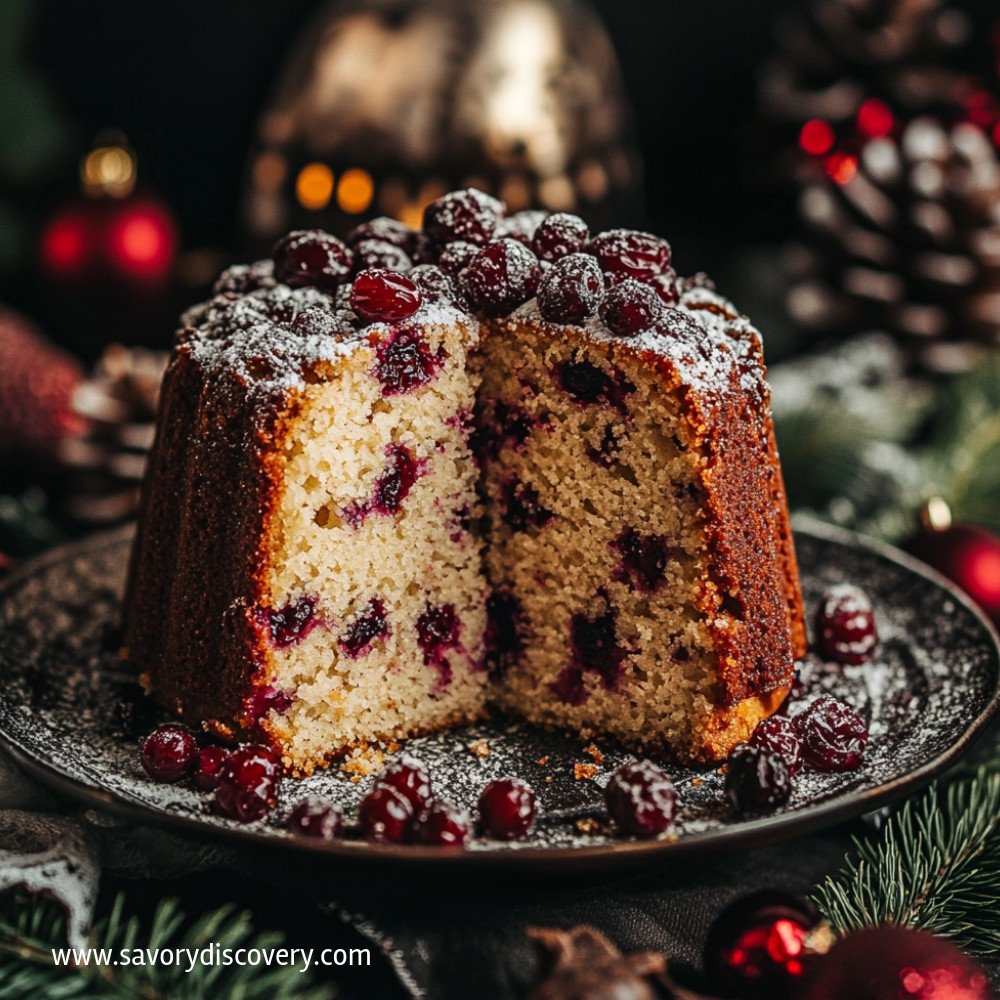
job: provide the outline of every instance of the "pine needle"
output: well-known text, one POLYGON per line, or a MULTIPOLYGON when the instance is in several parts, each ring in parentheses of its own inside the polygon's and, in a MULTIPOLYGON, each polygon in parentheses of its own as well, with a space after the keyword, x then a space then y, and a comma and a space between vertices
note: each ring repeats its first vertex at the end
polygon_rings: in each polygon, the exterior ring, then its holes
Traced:
POLYGON ((838 934, 884 923, 923 929, 949 938, 975 955, 1000 953, 1000 908, 995 903, 1000 894, 1000 773, 982 767, 973 777, 942 787, 935 783, 918 799, 910 800, 888 820, 878 839, 857 839, 843 871, 823 882, 815 897, 818 907, 838 934))

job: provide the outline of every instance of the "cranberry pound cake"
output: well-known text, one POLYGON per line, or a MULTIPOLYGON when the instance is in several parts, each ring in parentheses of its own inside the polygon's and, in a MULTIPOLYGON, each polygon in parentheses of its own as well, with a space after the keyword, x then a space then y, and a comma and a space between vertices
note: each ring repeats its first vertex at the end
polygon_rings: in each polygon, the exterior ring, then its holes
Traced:
POLYGON ((125 650, 151 692, 179 716, 223 735, 266 739, 300 775, 360 747, 471 722, 493 707, 543 726, 600 734, 681 759, 720 760, 783 700, 806 636, 759 335, 705 277, 679 278, 665 240, 620 229, 593 235, 575 215, 505 214, 503 204, 473 189, 447 195, 427 207, 421 233, 386 218, 364 223, 343 242, 321 231, 294 231, 276 245, 272 260, 230 269, 219 278, 213 300, 186 313, 165 381, 125 600, 125 650))

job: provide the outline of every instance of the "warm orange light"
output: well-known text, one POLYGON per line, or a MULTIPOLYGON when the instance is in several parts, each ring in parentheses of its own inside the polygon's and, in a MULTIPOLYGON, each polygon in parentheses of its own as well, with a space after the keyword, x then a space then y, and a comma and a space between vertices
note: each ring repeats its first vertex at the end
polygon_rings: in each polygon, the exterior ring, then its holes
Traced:
POLYGON ((853 156, 841 153, 835 153, 826 158, 824 165, 827 173, 831 179, 841 186, 848 184, 854 177, 857 171, 857 159, 853 156))
POLYGON ((407 226, 412 229, 420 229, 423 222, 423 216, 424 206, 416 202, 408 202, 400 208, 396 214, 396 218, 407 226))
POLYGON ((71 215, 56 219, 46 228, 41 237, 41 255, 46 265, 56 271, 67 273, 75 271, 84 263, 87 247, 87 229, 85 221, 82 217, 71 215))
POLYGON ((286 177, 287 165, 283 156, 275 152, 267 151, 260 154, 254 162, 252 170, 254 182, 258 188, 267 191, 274 191, 281 187, 286 177))
POLYGON ((337 202, 342 211, 349 214, 360 214, 368 209, 374 197, 374 180, 368 172, 359 168, 353 168, 344 172, 337 187, 337 202))
POLYGON ((129 194, 135 186, 136 172, 135 160, 130 151, 123 147, 110 145, 96 148, 86 155, 81 164, 81 178, 85 192, 89 194, 104 194, 116 197, 123 197, 129 194))
POLYGON ((307 210, 316 211, 323 209, 329 204, 334 188, 334 173, 324 164, 316 162, 305 165, 300 171, 296 180, 296 196, 301 205, 307 210))
POLYGON ((828 123, 820 119, 810 119, 804 123, 800 131, 799 140, 800 147, 808 154, 818 156, 828 153, 833 146, 835 137, 833 130, 828 123))

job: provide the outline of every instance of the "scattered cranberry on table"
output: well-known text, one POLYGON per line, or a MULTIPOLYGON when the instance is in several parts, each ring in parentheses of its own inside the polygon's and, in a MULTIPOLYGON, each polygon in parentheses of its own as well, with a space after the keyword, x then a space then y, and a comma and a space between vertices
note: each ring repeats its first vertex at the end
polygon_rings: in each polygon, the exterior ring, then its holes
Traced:
POLYGON ((380 784, 363 798, 359 807, 359 820, 362 831, 367 840, 376 843, 388 843, 399 844, 410 840, 414 817, 414 810, 408 799, 400 792, 388 785, 380 784))
POLYGON ((667 772, 652 762, 644 759, 632 762, 619 767, 612 775, 604 791, 605 802, 609 813, 615 824, 622 832, 642 837, 653 837, 671 830, 674 826, 677 809, 677 796, 671 779, 667 772))
POLYGON ((857 711, 847 704, 827 694, 818 698, 794 715, 791 721, 801 741, 803 754, 807 763, 820 770, 831 771, 846 771, 856 769, 861 763, 869 734, 866 725, 857 711))
POLYGON ((165 724, 156 729, 146 737, 141 746, 140 756, 142 764, 147 773, 156 781, 166 783, 176 782, 192 774, 198 764, 198 749, 194 735, 185 727, 175 724, 165 724))
POLYGON ((337 838, 342 826, 341 812, 333 805, 321 799, 310 797, 298 803, 289 815, 286 824, 289 831, 304 837, 325 840, 331 840, 337 838))
POLYGON ((376 784, 391 787, 408 801, 415 814, 429 805, 432 797, 432 788, 430 775, 420 761, 407 754, 403 754, 386 766, 376 784))
POLYGON ((792 782, 787 764, 780 754, 758 746, 744 745, 733 751, 728 760, 725 782, 725 794, 740 815, 749 815, 773 809, 787 801, 791 794, 792 782))
POLYGON ((223 765, 230 755, 230 751, 217 745, 210 745, 201 748, 198 752, 197 764, 192 777, 192 783, 199 791, 212 791, 217 787, 218 779, 223 765))
POLYGON ((276 806, 279 785, 283 772, 282 764, 277 754, 268 747, 251 744, 238 747, 225 761, 219 774, 216 790, 216 804, 224 815, 242 822, 250 822, 261 819, 276 806))
POLYGON ((842 664, 856 665, 863 664, 871 658, 878 641, 877 630, 871 603, 864 591, 851 584, 840 584, 829 588, 823 594, 818 605, 815 620, 817 643, 822 654, 842 664))
POLYGON ((532 829, 536 816, 535 793, 527 783, 517 778, 504 778, 489 783, 483 790, 479 799, 479 813, 484 829, 489 836, 499 839, 511 840, 525 836, 532 829))
POLYGON ((766 750, 781 757, 787 766, 789 777, 794 778, 802 769, 802 752, 800 739, 792 723, 787 717, 776 715, 761 721, 757 726, 748 741, 748 745, 766 750))
POLYGON ((433 798, 421 812, 415 823, 415 838, 418 843, 428 846, 453 847, 463 847, 471 834, 472 826, 470 817, 467 811, 445 800, 433 798))

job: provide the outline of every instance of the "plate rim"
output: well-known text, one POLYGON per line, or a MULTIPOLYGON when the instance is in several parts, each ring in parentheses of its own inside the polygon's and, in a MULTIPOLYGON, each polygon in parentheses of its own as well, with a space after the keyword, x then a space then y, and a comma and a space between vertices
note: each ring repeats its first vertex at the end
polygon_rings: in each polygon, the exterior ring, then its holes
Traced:
MULTIPOLYGON (((953 744, 920 766, 874 788, 854 789, 793 812, 760 817, 675 838, 631 839, 589 846, 512 847, 455 851, 417 845, 372 844, 362 840, 335 839, 329 842, 299 837, 276 830, 220 826, 136 802, 114 791, 98 788, 65 773, 27 748, 5 731, 0 729, 0 747, 17 766, 49 788, 83 804, 121 817, 204 839, 227 841, 234 845, 290 851, 301 856, 329 858, 333 861, 416 867, 438 871, 441 867, 454 868, 577 870, 598 866, 603 870, 630 867, 641 862, 664 864, 739 847, 754 848, 795 837, 856 817, 922 788, 965 755, 1000 709, 1000 637, 992 623, 965 593, 935 570, 892 545, 805 515, 792 518, 794 532, 869 552, 929 581, 972 614, 991 643, 995 683, 987 703, 953 744)), ((53 563, 73 556, 78 550, 93 551, 121 544, 135 529, 134 522, 56 547, 26 562, 0 582, 0 602, 22 581, 53 563)))

